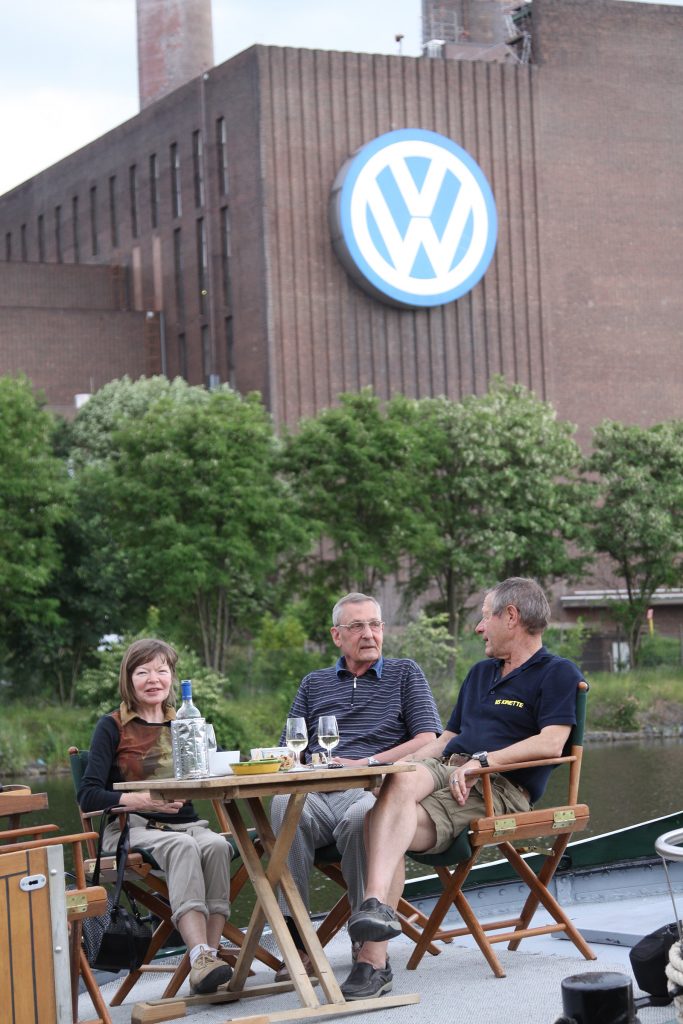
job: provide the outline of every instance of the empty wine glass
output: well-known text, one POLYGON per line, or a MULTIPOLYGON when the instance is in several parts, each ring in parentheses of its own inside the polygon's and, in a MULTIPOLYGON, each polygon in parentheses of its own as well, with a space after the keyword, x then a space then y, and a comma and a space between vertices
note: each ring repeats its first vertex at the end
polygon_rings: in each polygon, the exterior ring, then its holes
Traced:
POLYGON ((339 733, 338 724, 335 716, 329 715, 325 716, 320 716, 318 723, 318 738, 321 745, 325 747, 327 751, 328 767, 330 766, 331 758, 331 751, 336 747, 339 742, 339 733))
POLYGON ((300 763, 300 753, 307 746, 308 740, 306 721, 303 717, 287 718, 286 729, 286 744, 288 748, 292 753, 294 761, 291 771, 300 763))

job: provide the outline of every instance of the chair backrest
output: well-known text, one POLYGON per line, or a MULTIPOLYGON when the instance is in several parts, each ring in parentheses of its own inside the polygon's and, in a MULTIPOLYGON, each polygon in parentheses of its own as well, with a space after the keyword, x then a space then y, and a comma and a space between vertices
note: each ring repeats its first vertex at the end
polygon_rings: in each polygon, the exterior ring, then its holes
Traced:
MULTIPOLYGON (((93 827, 93 815, 85 815, 78 806, 77 797, 79 787, 87 770, 88 764, 89 751, 80 749, 72 745, 68 751, 72 780, 74 787, 74 794, 77 804, 83 832, 90 832, 93 827)), ((89 858, 95 858, 97 846, 95 841, 87 840, 86 846, 89 858)))

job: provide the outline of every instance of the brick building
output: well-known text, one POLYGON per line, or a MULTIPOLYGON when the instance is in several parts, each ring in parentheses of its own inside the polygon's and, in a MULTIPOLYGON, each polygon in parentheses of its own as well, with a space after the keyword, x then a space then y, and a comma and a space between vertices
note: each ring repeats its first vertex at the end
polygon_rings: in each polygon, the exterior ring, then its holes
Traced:
MULTIPOLYGON (((196 383, 229 380, 240 390, 260 389, 277 422, 291 423, 335 401, 339 392, 371 384, 381 396, 481 393, 494 372, 531 386, 580 427, 580 439, 587 444, 592 426, 605 417, 646 424, 679 414, 683 358, 678 338, 683 309, 678 240, 683 194, 679 98, 683 90, 683 10, 619 0, 534 0, 531 62, 519 63, 382 56, 255 46, 145 106, 140 114, 0 198, 0 224, 6 261, 23 266, 26 293, 34 290, 38 264, 104 264, 124 268, 131 311, 153 314, 158 333, 152 360, 149 331, 132 345, 149 351, 131 358, 129 373, 138 374, 141 364, 196 383), (348 156, 384 132, 416 126, 456 139, 484 170, 496 199, 499 228, 495 256, 481 281, 461 299, 433 308, 399 309, 367 295, 347 274, 332 249, 327 213, 331 186, 348 156)), ((64 408, 64 394, 86 391, 117 375, 126 361, 125 344, 113 362, 93 343, 91 362, 66 359, 36 380, 54 407, 64 408)), ((16 315, 2 317, 0 373, 41 366, 41 338, 22 331, 16 315)), ((0 264, 0 307, 13 308, 6 268, 0 264)))

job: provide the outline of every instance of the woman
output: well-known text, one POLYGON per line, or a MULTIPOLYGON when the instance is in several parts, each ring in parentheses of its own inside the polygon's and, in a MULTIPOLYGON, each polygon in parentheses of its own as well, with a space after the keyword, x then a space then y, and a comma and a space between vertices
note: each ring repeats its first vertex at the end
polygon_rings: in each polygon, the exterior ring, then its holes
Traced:
MULTIPOLYGON (((173 776, 170 722, 175 718, 173 686, 178 653, 169 645, 159 639, 141 639, 130 645, 123 658, 119 676, 120 708, 99 719, 90 744, 88 767, 78 792, 79 805, 86 812, 122 806, 129 814, 131 848, 149 849, 166 876, 173 923, 180 933, 190 954, 190 986, 194 993, 210 993, 229 980, 233 969, 216 955, 229 909, 230 847, 224 838, 208 829, 208 821, 200 821, 191 803, 152 798, 150 791, 120 793, 112 789, 114 783, 173 776)), ((105 828, 104 849, 114 849, 121 831, 116 816, 105 828)))

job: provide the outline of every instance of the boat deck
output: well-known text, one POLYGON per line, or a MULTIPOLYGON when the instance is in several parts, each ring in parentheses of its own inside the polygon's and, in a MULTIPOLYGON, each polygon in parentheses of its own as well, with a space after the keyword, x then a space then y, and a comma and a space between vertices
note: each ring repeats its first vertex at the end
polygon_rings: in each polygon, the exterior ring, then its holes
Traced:
MULTIPOLYGON (((593 945, 593 935, 603 940, 594 944, 597 961, 585 961, 571 943, 548 935, 525 939, 518 951, 508 952, 502 944, 495 947, 508 975, 502 979, 495 978, 473 941, 464 937, 444 946, 440 956, 426 956, 415 972, 404 969, 413 947, 411 942, 402 936, 391 943, 390 953, 394 976, 394 994, 420 992, 420 1004, 392 1009, 390 1024, 451 1024, 478 1019, 487 1024, 553 1024, 562 1012, 561 981, 568 976, 591 971, 615 971, 633 978, 628 956, 629 946, 616 944, 642 936, 674 918, 671 900, 667 894, 654 895, 641 889, 631 898, 615 898, 605 890, 606 879, 595 872, 590 884, 603 885, 605 899, 582 901, 580 892, 571 909, 571 917, 593 945)), ((297 1006, 295 994, 283 992, 281 996, 254 998, 231 1004, 187 1007, 187 1018, 194 1024, 213 1024, 297 1006)), ((132 1007, 137 1002, 159 997, 167 976, 150 976, 139 982, 121 1007, 111 1008, 112 1024, 129 1024, 132 1007)), ((337 979, 344 980, 350 967, 350 943, 344 931, 326 949, 337 979)), ((640 1024, 674 1024, 675 1014, 672 1006, 661 1008, 645 1008, 638 1011, 640 1024)), ((348 1021, 369 1024, 383 1019, 376 1012, 347 1016, 348 1021)), ((273 972, 262 968, 251 981, 255 984, 270 984, 273 972)), ((80 1019, 87 1019, 91 1003, 85 994, 80 1001, 80 1019)), ((105 999, 118 982, 104 985, 105 999)), ((542 923, 543 915, 540 911, 533 923, 542 923)), ((633 981, 635 996, 642 994, 633 981)), ((482 920, 490 915, 479 913, 482 920)))

